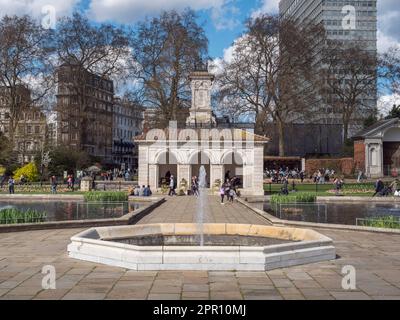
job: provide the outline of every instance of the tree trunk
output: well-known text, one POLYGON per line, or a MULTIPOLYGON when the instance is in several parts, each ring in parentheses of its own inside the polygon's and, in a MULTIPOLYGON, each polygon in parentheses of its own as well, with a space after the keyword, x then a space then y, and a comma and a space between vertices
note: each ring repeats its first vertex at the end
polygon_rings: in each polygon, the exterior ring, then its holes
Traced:
POLYGON ((280 157, 284 157, 285 155, 285 149, 284 132, 284 125, 282 121, 278 118, 277 119, 277 128, 278 132, 279 148, 279 155, 280 157))
POLYGON ((348 117, 344 117, 343 120, 343 144, 346 144, 346 142, 348 138, 348 133, 349 121, 348 117))

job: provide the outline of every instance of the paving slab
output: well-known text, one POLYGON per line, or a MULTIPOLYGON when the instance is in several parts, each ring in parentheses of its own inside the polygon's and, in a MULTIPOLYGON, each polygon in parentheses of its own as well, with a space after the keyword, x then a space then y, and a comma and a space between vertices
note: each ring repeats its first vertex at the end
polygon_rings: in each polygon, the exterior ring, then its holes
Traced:
MULTIPOLYGON (((71 237, 85 229, 44 230, 4 233, 0 234, 0 299, 241 299, 311 299, 391 299, 400 300, 400 235, 338 230, 316 229, 315 230, 333 239, 339 257, 335 260, 267 271, 248 272, 186 271, 135 271, 72 259, 67 256, 66 249, 71 237), (49 263, 56 267, 56 290, 42 290, 41 285, 42 276, 41 268, 49 263), (341 288, 342 267, 350 264, 356 268, 356 291, 348 291, 341 288)), ((181 222, 195 222, 195 199, 190 197, 172 197, 138 223, 181 222)), ((219 204, 217 197, 210 197, 209 202, 210 213, 205 222, 226 222, 262 224, 269 224, 264 219, 236 203, 223 206, 219 204)))

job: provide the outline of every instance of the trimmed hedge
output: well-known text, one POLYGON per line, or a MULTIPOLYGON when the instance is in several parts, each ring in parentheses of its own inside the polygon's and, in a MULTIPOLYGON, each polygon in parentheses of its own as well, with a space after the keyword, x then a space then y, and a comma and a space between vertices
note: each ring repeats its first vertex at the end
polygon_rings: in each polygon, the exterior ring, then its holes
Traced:
POLYGON ((91 191, 93 192, 88 192, 84 194, 84 197, 85 201, 99 201, 118 202, 123 202, 128 201, 128 195, 126 192, 112 191, 91 191))

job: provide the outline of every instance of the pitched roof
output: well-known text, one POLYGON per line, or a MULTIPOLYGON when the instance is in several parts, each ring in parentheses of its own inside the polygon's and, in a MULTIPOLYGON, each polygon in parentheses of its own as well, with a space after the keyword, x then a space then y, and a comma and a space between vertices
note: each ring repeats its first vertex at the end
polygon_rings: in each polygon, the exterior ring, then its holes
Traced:
MULTIPOLYGON (((220 128, 202 129, 191 129, 177 129, 176 135, 178 139, 183 141, 186 140, 190 140, 194 141, 197 140, 203 136, 205 131, 202 132, 201 130, 209 130, 211 136, 209 137, 211 141, 214 140, 213 133, 215 134, 216 130, 218 131, 227 130, 231 131, 231 136, 233 141, 239 138, 243 141, 251 141, 263 143, 266 143, 270 141, 269 137, 258 135, 242 129, 224 129, 220 128), (186 134, 184 139, 179 134, 186 134)), ((143 134, 133 137, 134 142, 146 141, 147 133, 143 133, 143 134)), ((168 128, 164 130, 164 134, 165 140, 169 140, 169 130, 168 128)), ((156 139, 154 140, 158 140, 158 137, 156 135, 156 139)))
POLYGON ((396 123, 400 120, 399 118, 393 118, 391 119, 387 119, 381 120, 369 127, 364 129, 359 132, 354 136, 353 135, 353 139, 364 139, 370 136, 372 136, 378 131, 386 128, 396 123))

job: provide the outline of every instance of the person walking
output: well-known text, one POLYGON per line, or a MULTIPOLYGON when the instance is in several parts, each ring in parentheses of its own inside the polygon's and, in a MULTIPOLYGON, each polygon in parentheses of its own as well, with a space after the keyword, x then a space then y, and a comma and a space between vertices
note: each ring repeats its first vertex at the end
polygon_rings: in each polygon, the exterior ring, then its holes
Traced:
POLYGON ((195 195, 197 197, 199 196, 199 192, 198 185, 197 177, 195 175, 192 179, 192 186, 191 184, 192 194, 195 195))
POLYGON ((225 184, 223 184, 220 189, 221 203, 222 204, 224 204, 225 192, 225 184))
POLYGON ((339 195, 343 185, 343 181, 338 177, 334 180, 335 189, 335 193, 337 197, 339 195))
POLYGON ((174 179, 175 180, 173 175, 170 176, 170 181, 169 188, 170 186, 169 196, 171 196, 176 195, 175 190, 175 183, 174 179))
POLYGON ((229 201, 232 202, 233 202, 236 195, 235 189, 233 188, 231 188, 229 192, 229 201))
POLYGON ((14 181, 13 177, 10 177, 8 181, 9 190, 9 194, 14 194, 15 192, 14 188, 15 186, 15 179, 14 181))
POLYGON ((357 179, 357 183, 361 183, 362 177, 363 174, 361 170, 359 170, 357 179))
POLYGON ((288 187, 288 180, 285 176, 283 179, 283 186, 281 191, 283 195, 287 195, 289 194, 288 187))
POLYGON ((56 194, 57 192, 57 178, 53 175, 51 178, 51 192, 52 194, 56 194))

